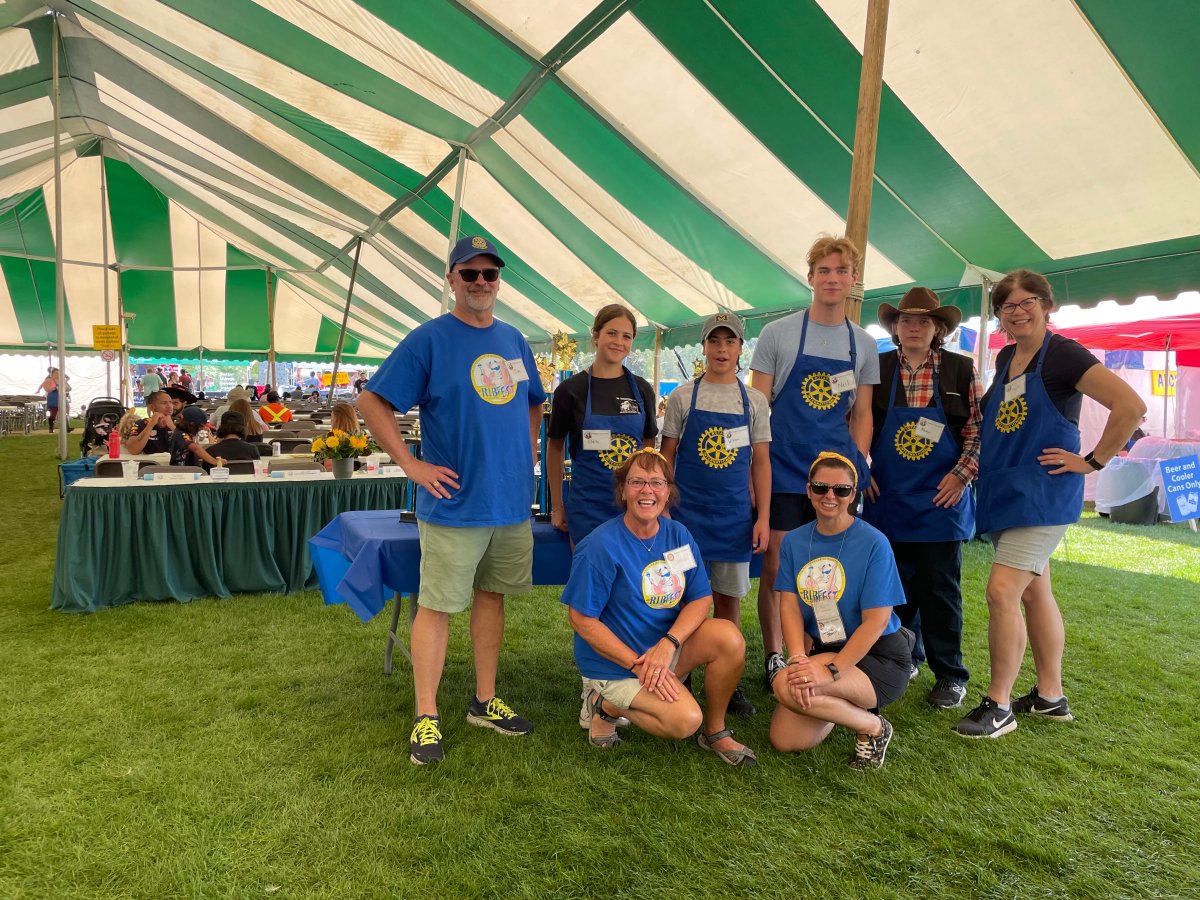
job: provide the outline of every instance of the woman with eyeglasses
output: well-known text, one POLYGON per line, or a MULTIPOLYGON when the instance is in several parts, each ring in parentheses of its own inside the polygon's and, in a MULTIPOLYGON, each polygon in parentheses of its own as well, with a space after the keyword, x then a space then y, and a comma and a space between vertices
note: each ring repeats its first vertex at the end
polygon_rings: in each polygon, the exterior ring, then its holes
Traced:
POLYGON ((771 686, 779 703, 771 721, 770 736, 773 747, 786 752, 812 749, 827 738, 836 724, 855 732, 855 747, 848 764, 858 770, 881 768, 894 729, 877 711, 898 699, 908 687, 914 634, 902 626, 892 608, 906 603, 890 544, 883 534, 849 512, 858 489, 855 464, 839 453, 820 452, 809 471, 807 493, 816 515, 815 521, 792 531, 783 538, 775 590, 780 591, 780 622, 788 652, 787 667, 777 671, 771 686))
POLYGON ((653 389, 643 378, 633 375, 623 363, 631 350, 637 329, 633 312, 621 304, 609 304, 597 312, 591 334, 596 353, 593 365, 562 382, 554 391, 547 433, 547 474, 552 510, 552 523, 560 530, 569 531, 572 543, 577 544, 601 523, 621 514, 613 502, 613 472, 638 448, 653 441, 658 432, 653 389), (572 462, 572 476, 565 504, 563 498, 564 452, 568 443, 572 462))
POLYGON ((589 742, 597 748, 611 748, 622 742, 616 730, 622 718, 653 735, 671 739, 683 739, 701 729, 697 743, 734 767, 755 765, 755 752, 736 741, 725 724, 726 709, 741 676, 746 649, 740 630, 731 621, 707 617, 713 600, 698 546, 684 525, 663 516, 669 502, 677 498, 672 466, 658 451, 647 448, 633 453, 616 471, 615 503, 624 513, 599 525, 576 546, 570 576, 562 595, 574 632, 574 657, 585 684, 585 696, 590 708, 589 742), (704 712, 681 680, 703 665, 706 705, 704 712))
POLYGON ((1077 521, 1082 510, 1085 474, 1101 469, 1125 444, 1146 410, 1136 392, 1077 343, 1048 331, 1048 317, 1055 304, 1048 279, 1025 268, 1007 274, 992 290, 992 311, 1012 342, 998 353, 995 380, 984 396, 976 522, 976 532, 988 535, 996 550, 987 586, 990 684, 979 705, 954 726, 959 735, 972 738, 998 738, 1018 728, 1014 713, 1037 715, 1057 722, 1073 719, 1062 685, 1062 660, 1065 638, 1063 620, 1052 590, 1049 559, 1069 526, 1077 521), (1083 454, 1078 424, 1084 395, 1111 410, 1104 429, 1093 451, 1083 454), (1010 698, 1024 657, 1027 636, 1033 652, 1037 680, 1026 695, 1010 698))

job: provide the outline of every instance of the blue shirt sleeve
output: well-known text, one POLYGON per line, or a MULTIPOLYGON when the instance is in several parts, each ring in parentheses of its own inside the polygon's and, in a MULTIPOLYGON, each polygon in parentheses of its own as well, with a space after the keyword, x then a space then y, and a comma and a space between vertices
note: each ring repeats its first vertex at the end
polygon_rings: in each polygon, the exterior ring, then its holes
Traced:
POLYGON ((611 566, 598 565, 591 559, 589 554, 576 552, 567 583, 560 598, 560 602, 588 617, 598 618, 607 605, 616 575, 615 569, 611 566))
POLYGON ((402 413, 429 400, 428 389, 431 365, 430 344, 425 332, 418 328, 408 335, 394 350, 370 379, 367 389, 388 401, 397 411, 402 413))
POLYGON ((536 361, 528 342, 522 338, 522 357, 528 378, 528 401, 530 406, 536 406, 544 403, 546 396, 537 367, 536 361))
POLYGON ((795 576, 795 565, 793 559, 793 550, 794 542, 791 534, 785 536, 781 544, 779 563, 774 590, 796 593, 795 576))
POLYGON ((906 604, 906 598, 899 577, 893 551, 884 536, 877 532, 867 558, 865 569, 861 574, 863 584, 859 599, 860 608, 894 607, 906 604))

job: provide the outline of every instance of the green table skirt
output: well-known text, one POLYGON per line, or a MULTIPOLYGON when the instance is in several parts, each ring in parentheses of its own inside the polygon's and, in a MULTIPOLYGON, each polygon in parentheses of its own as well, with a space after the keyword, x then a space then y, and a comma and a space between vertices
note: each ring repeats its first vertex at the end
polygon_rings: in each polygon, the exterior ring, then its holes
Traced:
POLYGON ((342 480, 274 480, 266 482, 171 484, 118 487, 71 487, 66 491, 60 523, 51 608, 86 613, 139 600, 171 600, 184 602, 197 597, 227 597, 236 592, 287 592, 318 588, 307 541, 340 513, 355 510, 398 510, 404 507, 406 480, 398 478, 358 478, 342 480))

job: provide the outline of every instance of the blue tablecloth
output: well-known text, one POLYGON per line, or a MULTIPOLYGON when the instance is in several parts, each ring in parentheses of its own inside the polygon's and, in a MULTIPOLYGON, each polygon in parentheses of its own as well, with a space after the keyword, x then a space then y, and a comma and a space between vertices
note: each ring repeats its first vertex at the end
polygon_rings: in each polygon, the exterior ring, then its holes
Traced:
MULTIPOLYGON (((400 511, 343 512, 308 542, 313 563, 326 604, 346 603, 364 623, 382 611, 394 593, 409 594, 419 591, 420 550, 417 525, 413 522, 400 522, 400 511)), ((533 526, 534 542, 533 582, 539 585, 565 585, 570 572, 571 554, 568 536, 548 523, 535 522, 533 526)))

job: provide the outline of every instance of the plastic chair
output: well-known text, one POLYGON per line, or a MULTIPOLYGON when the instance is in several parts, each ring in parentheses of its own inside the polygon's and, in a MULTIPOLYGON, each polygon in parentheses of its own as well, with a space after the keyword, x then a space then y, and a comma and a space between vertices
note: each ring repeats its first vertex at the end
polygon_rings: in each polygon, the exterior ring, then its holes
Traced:
POLYGON ((254 475, 254 465, 253 461, 247 460, 234 460, 225 462, 231 476, 236 475, 254 475))

